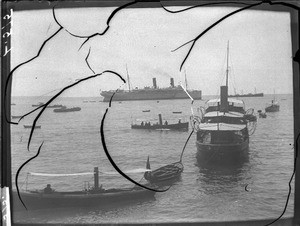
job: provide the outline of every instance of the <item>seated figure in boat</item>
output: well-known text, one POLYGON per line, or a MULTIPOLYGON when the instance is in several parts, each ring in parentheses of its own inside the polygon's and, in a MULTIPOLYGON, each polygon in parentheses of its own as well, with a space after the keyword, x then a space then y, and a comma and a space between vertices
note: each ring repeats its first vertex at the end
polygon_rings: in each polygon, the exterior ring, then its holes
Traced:
POLYGON ((141 125, 142 126, 144 126, 144 122, 142 120, 141 125))
POLYGON ((46 194, 50 194, 54 192, 54 190, 52 189, 50 184, 46 184, 48 185, 44 188, 44 193, 46 194))
POLYGON ((168 123, 169 122, 165 121, 165 125, 168 125, 168 123))

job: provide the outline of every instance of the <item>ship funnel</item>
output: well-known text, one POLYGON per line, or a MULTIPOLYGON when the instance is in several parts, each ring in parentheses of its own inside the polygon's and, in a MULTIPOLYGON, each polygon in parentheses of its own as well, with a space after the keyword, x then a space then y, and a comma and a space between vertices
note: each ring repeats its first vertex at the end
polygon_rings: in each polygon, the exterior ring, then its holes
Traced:
POLYGON ((157 87, 156 78, 153 78, 153 88, 156 89, 157 89, 157 87))
POLYGON ((223 112, 228 112, 228 87, 226 86, 221 86, 220 89, 221 87, 220 92, 221 92, 220 95, 220 111, 223 112))
POLYGON ((159 124, 162 125, 163 124, 162 121, 162 115, 161 114, 157 115, 159 116, 159 124))
POLYGON ((170 78, 170 84, 173 89, 174 87, 174 78, 170 78))
POLYGON ((94 167, 94 188, 96 191, 99 187, 99 174, 98 167, 94 167))

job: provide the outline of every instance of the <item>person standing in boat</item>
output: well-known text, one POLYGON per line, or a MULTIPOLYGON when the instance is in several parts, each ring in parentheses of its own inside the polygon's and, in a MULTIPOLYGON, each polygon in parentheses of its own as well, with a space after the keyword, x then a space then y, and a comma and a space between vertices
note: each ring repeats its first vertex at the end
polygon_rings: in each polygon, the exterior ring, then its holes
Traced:
POLYGON ((48 185, 44 188, 44 193, 47 194, 49 194, 53 192, 55 190, 52 189, 50 184, 46 184, 48 185))

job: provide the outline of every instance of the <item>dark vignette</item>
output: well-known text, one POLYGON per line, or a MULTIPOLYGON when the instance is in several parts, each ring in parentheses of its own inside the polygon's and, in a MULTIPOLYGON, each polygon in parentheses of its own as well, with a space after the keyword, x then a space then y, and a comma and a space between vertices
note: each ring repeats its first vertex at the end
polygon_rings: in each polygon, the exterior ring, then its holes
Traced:
MULTIPOLYGON (((4 109, 5 119, 7 123, 16 124, 18 123, 11 122, 8 120, 6 112, 9 111, 4 107, 11 102, 9 101, 11 100, 6 100, 7 98, 7 90, 10 90, 10 83, 9 79, 10 79, 14 71, 19 67, 33 60, 39 56, 40 52, 47 41, 57 34, 60 30, 61 30, 62 26, 57 32, 45 41, 41 47, 40 51, 38 52, 37 56, 19 65, 12 70, 8 76, 7 80, 6 81, 4 97, 2 100, 4 99, 4 103, 3 105, 4 109)), ((289 183, 289 193, 287 198, 287 202, 284 210, 280 217, 267 225, 274 223, 276 221, 281 218, 285 211, 288 201, 289 196, 290 194, 291 186, 290 184, 295 173, 296 169, 296 165, 298 154, 297 155, 299 146, 298 148, 299 133, 296 134, 298 134, 296 139, 295 140, 295 157, 293 174, 289 183)), ((243 9, 248 8, 249 8, 255 5, 259 5, 263 3, 266 3, 270 5, 281 5, 287 7, 292 8, 298 11, 298 14, 300 8, 296 5, 284 2, 274 2, 266 0, 265 0, 253 5, 249 5, 243 9)), ((39 109, 43 107, 39 115, 41 115, 43 111, 47 105, 34 109, 32 112, 27 113, 27 114, 22 116, 22 117, 19 121, 24 117, 39 109)), ((206 32, 212 28, 220 22, 230 16, 227 15, 226 18, 223 18, 213 25, 206 30, 206 32)), ((188 43, 193 41, 193 44, 204 34, 200 34, 200 37, 198 36, 193 40, 189 41, 188 43)), ((299 63, 299 53, 297 56, 297 53, 294 57, 294 61, 299 63)), ((228 2, 222 2, 218 3, 208 3, 205 5, 221 4, 225 4, 228 2)), ((93 37, 88 37, 86 41, 82 44, 82 46, 91 38, 100 34, 95 34, 91 36, 93 37)), ((117 9, 110 17, 107 24, 108 25, 107 30, 109 27, 109 21, 118 10, 117 9)), ((138 2, 145 2, 143 1, 136 1, 126 4, 128 6, 138 2)), ((193 48, 191 48, 188 53, 181 66, 181 68, 189 54, 192 49, 193 48)), ((294 93, 294 101, 298 100, 299 97, 294 93)), ((245 3, 231 2, 229 3, 234 4, 243 4, 245 3)), ((294 84, 294 88, 298 88, 300 84, 294 84)), ((30 141, 29 139, 28 146, 28 151, 29 149, 29 145, 30 141)), ((41 145, 38 151, 39 154, 39 152, 42 145, 41 145)), ((125 8, 126 6, 124 7, 120 7, 120 9, 125 8)), ((3 113, 2 115, 2 123, 3 121, 3 113)), ((31 134, 34 133, 32 129, 31 134)), ((297 95, 299 91, 300 90, 297 90, 297 95)), ((294 81, 295 79, 295 73, 294 75, 294 81)), ((87 55, 86 60, 86 62, 88 57, 87 55)), ((54 12, 54 8, 53 6, 53 10, 54 12)), ((35 123, 37 119, 38 118, 36 118, 35 123)), ((89 66, 88 62, 87 65, 89 66)), ((298 81, 297 78, 296 81, 298 81)), ((89 52, 90 54, 90 49, 89 52)), ((102 122, 101 125, 102 127, 102 122)), ((6 184, 1 184, 4 185, 6 184)))

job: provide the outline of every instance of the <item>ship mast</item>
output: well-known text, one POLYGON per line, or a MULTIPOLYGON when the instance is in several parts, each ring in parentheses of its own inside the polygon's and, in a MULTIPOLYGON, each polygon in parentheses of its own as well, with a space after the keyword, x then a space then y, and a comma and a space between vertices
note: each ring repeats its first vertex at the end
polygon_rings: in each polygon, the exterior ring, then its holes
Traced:
POLYGON ((226 76, 226 85, 228 88, 228 80, 229 66, 228 67, 229 61, 229 42, 228 40, 227 49, 227 61, 226 76))
POLYGON ((188 87, 187 89, 188 86, 187 83, 186 72, 186 68, 185 71, 185 86, 187 87, 185 87, 187 91, 188 87))
POLYGON ((128 87, 129 91, 131 91, 130 82, 128 71, 127 64, 126 64, 127 78, 128 83, 128 87))

